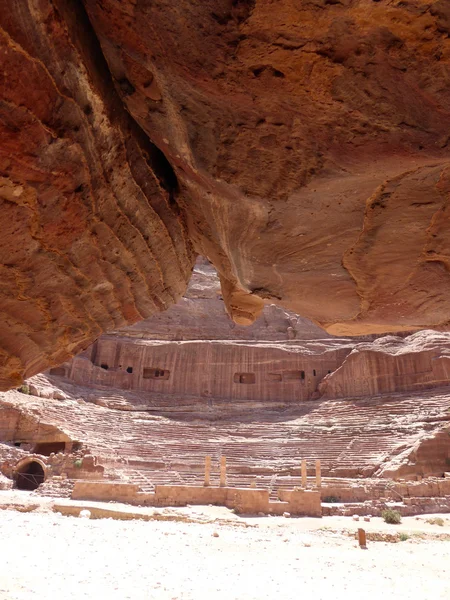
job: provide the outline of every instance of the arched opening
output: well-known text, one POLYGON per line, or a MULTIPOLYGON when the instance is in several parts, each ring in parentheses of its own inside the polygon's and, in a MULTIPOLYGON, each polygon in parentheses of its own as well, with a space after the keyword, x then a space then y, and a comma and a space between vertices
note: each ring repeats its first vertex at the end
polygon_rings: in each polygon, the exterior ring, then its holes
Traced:
POLYGON ((33 491, 45 480, 45 475, 44 470, 40 463, 36 461, 30 461, 21 467, 17 473, 16 484, 17 489, 33 491))

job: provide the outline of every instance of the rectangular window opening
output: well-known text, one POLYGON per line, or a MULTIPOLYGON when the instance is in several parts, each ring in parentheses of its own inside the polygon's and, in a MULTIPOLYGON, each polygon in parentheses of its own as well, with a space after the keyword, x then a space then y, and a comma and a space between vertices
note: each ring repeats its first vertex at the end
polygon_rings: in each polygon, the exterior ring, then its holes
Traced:
POLYGON ((235 373, 234 376, 234 383, 247 384, 255 384, 256 380, 255 375, 254 373, 235 373))
POLYGON ((165 369, 159 368, 144 368, 143 371, 143 379, 147 379, 168 380, 170 376, 170 371, 165 369))

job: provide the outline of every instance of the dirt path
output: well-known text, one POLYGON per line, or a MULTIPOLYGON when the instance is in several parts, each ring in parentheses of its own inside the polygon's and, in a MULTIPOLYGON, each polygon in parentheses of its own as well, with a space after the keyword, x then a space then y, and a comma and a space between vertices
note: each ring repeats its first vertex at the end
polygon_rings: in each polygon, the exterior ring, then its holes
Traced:
MULTIPOLYGON (((450 595, 450 542, 434 539, 422 539, 414 536, 401 543, 371 542, 367 551, 359 549, 354 539, 341 529, 355 529, 359 524, 347 518, 312 520, 314 528, 308 527, 308 519, 248 519, 249 527, 237 526, 242 521, 228 513, 229 521, 223 523, 224 509, 196 507, 191 514, 221 519, 221 523, 211 521, 204 524, 164 522, 118 521, 108 519, 88 520, 45 512, 20 513, 9 510, 0 510, 0 600, 60 599, 69 600, 93 599, 124 600, 262 600, 310 598, 328 600, 360 598, 389 600, 398 599, 447 599, 450 595)), ((402 530, 426 530, 437 534, 450 533, 450 521, 443 527, 427 524, 422 520, 403 523, 402 530)), ((364 523, 367 529, 379 529, 380 522, 364 523)))

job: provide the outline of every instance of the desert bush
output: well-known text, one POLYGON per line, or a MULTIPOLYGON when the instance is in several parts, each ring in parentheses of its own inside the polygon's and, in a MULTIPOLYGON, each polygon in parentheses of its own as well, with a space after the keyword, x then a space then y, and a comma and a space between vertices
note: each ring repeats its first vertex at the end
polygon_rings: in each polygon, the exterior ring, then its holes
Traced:
POLYGON ((75 467, 80 468, 81 468, 83 463, 83 459, 75 459, 73 463, 75 467))
POLYGON ((439 517, 434 517, 426 520, 426 522, 433 525, 444 526, 444 519, 443 519, 439 517))
POLYGON ((26 384, 22 384, 18 389, 18 391, 24 394, 30 395, 30 389, 28 385, 26 384))
POLYGON ((401 522, 401 516, 399 512, 395 510, 391 509, 387 509, 382 512, 382 517, 385 522, 391 524, 400 524, 401 522))
POLYGON ((404 541, 408 540, 410 536, 407 534, 402 532, 402 533, 399 534, 399 537, 400 541, 404 541))

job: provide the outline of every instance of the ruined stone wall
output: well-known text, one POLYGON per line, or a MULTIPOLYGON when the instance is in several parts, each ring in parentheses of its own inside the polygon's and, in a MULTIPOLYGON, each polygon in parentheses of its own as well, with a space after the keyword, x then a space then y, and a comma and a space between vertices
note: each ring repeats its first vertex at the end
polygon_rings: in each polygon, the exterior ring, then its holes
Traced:
POLYGON ((119 483, 79 481, 75 483, 72 495, 73 500, 118 501, 142 506, 177 506, 210 504, 226 506, 233 509, 237 512, 250 514, 261 512, 275 514, 283 514, 287 509, 291 514, 321 517, 321 507, 320 492, 316 490, 294 490, 290 492, 288 502, 280 501, 270 502, 268 489, 247 489, 243 488, 173 485, 156 485, 154 493, 142 493, 136 485, 119 483))

